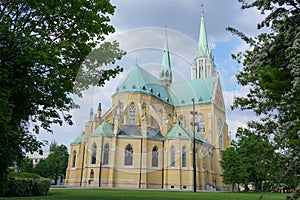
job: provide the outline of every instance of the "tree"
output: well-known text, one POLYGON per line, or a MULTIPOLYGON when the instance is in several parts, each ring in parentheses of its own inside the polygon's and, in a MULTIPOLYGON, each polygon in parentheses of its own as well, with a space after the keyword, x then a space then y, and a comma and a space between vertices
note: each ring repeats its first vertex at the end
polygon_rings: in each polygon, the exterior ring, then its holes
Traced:
POLYGON ((58 178, 60 177, 62 182, 63 178, 64 179, 68 163, 68 158, 69 156, 67 147, 63 145, 60 145, 55 149, 53 153, 51 153, 47 159, 48 159, 49 166, 49 170, 52 174, 52 179, 53 177, 55 181, 55 185, 57 185, 58 178))
POLYGON ((261 190, 262 183, 267 181, 269 182, 274 180, 272 178, 277 171, 277 165, 275 165, 276 158, 275 148, 269 143, 268 139, 265 135, 261 135, 257 132, 242 128, 238 128, 236 136, 238 140, 233 142, 233 147, 227 149, 222 153, 222 157, 221 164, 224 171, 223 174, 224 182, 228 184, 238 184, 243 183, 247 190, 247 186, 249 182, 254 182, 256 187, 255 189, 256 191, 261 190))
POLYGON ((20 172, 26 172, 33 173, 34 171, 33 160, 27 157, 25 157, 23 161, 21 163, 19 167, 20 172))
POLYGON ((39 175, 45 178, 50 178, 51 176, 52 175, 50 170, 49 169, 49 163, 47 158, 45 159, 41 159, 37 164, 34 169, 34 172, 39 175))
POLYGON ((54 141, 50 143, 50 147, 49 150, 50 152, 54 152, 55 150, 58 146, 58 145, 55 140, 54 141))
POLYGON ((50 178, 55 180, 55 184, 56 186, 59 177, 63 180, 65 176, 66 168, 67 170, 68 158, 69 156, 67 147, 64 145, 58 145, 50 154, 47 158, 43 159, 37 164, 35 168, 35 172, 41 176, 46 178, 50 178))
POLYGON ((223 182, 226 184, 231 184, 232 186, 232 190, 233 192, 235 188, 235 184, 238 184, 238 190, 239 188, 239 184, 244 183, 242 184, 247 185, 249 181, 249 175, 246 169, 246 166, 244 165, 243 158, 239 153, 234 147, 230 147, 223 151, 222 154, 221 166, 223 170, 222 177, 223 175, 223 182))
MULTIPOLYGON (((249 38, 244 34, 232 28, 228 28, 232 33, 236 34, 253 47, 252 50, 247 51, 234 56, 244 67, 242 71, 237 75, 238 82, 243 86, 249 85, 251 88, 249 92, 245 97, 239 97, 234 100, 233 108, 238 108, 242 110, 251 109, 261 118, 256 123, 254 128, 262 134, 268 135, 277 146, 277 150, 289 158, 288 163, 287 172, 282 175, 290 179, 290 174, 296 177, 296 185, 299 186, 300 176, 298 168, 300 161, 300 58, 300 8, 299 1, 293 0, 254 0, 249 3, 244 0, 239 0, 242 4, 242 9, 255 7, 263 13, 269 13, 265 19, 258 25, 258 28, 269 27, 270 31, 267 33, 262 33, 254 38, 249 38)), ((282 165, 287 164, 282 161, 282 165)))
POLYGON ((276 156, 275 149, 269 142, 267 135, 262 135, 258 132, 256 130, 252 131, 248 129, 238 128, 237 133, 238 140, 235 145, 239 154, 243 161, 243 165, 244 165, 247 171, 249 176, 248 178, 248 182, 255 182, 255 190, 258 191, 262 189, 261 187, 263 182, 270 181, 270 177, 276 172, 276 166, 275 168, 274 163, 276 156))
POLYGON ((8 168, 15 162, 20 162, 23 156, 23 152, 32 152, 40 149, 43 143, 36 139, 35 133, 39 133, 40 128, 51 131, 51 124, 61 124, 65 121, 72 125, 71 116, 68 111, 74 107, 71 96, 75 93, 80 95, 82 90, 88 88, 90 84, 103 86, 104 82, 123 70, 118 67, 105 69, 98 66, 113 64, 124 55, 123 51, 119 50, 117 42, 103 42, 107 34, 114 32, 114 28, 109 24, 110 18, 114 11, 115 7, 111 5, 109 0, 93 0, 89 1, 81 0, 71 2, 66 0, 58 1, 31 1, 22 0, 18 1, 0 1, 0 130, 0 195, 5 192, 8 168), (86 59, 87 55, 95 48, 99 56, 86 59), (75 78, 80 71, 80 79, 75 78), (32 131, 31 124, 35 124, 32 131), (76 90, 72 90, 76 84, 76 90))

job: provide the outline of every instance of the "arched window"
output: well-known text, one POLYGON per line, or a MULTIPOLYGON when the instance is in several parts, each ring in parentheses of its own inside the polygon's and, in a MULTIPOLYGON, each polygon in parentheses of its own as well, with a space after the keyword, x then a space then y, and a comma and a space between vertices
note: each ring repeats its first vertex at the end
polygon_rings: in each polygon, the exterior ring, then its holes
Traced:
POLYGON ((219 146, 220 150, 223 150, 224 149, 223 140, 223 135, 222 122, 220 119, 218 122, 218 127, 219 141, 219 146))
POLYGON ((197 132, 205 132, 205 126, 204 115, 202 114, 200 114, 197 116, 198 120, 197 118, 198 124, 197 132))
POLYGON ((96 164, 96 159, 97 145, 94 143, 92 147, 92 151, 91 164, 96 164))
POLYGON ((186 148, 187 147, 183 146, 182 151, 182 167, 186 167, 186 148))
POLYGON ((73 151, 73 156, 72 165, 73 169, 76 165, 76 158, 77 154, 76 156, 76 151, 73 151))
POLYGON ((109 163, 109 146, 107 142, 104 147, 104 153, 103 164, 106 165, 109 163))
POLYGON ((129 110, 129 124, 131 125, 135 125, 136 121, 136 107, 134 103, 131 103, 129 110))
POLYGON ((169 71, 167 69, 166 73, 166 77, 169 77, 169 71))
POLYGON ((152 167, 158 167, 158 149, 155 145, 155 147, 153 147, 152 154, 152 167))
POLYGON ((133 150, 130 144, 126 146, 125 151, 125 165, 129 166, 132 165, 133 159, 133 150))
POLYGON ((171 148, 171 167, 175 167, 175 149, 173 145, 171 148))

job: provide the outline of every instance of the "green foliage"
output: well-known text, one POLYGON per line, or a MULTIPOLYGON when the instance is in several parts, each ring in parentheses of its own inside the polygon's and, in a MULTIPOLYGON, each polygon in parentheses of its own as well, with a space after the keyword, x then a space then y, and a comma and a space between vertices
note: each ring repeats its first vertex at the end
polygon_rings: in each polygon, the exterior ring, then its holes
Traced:
POLYGON ((50 143, 50 147, 49 150, 50 152, 54 152, 54 151, 58 146, 58 145, 55 141, 54 139, 54 141, 50 143))
POLYGON ((11 173, 9 174, 9 178, 28 178, 35 179, 39 179, 42 177, 39 175, 34 173, 24 172, 20 172, 18 173, 11 173))
MULTIPOLYGON (((9 178, 8 183, 8 190, 5 195, 6 196, 16 196, 21 197, 32 196, 36 196, 45 195, 49 191, 50 185, 50 179, 42 178, 29 178, 25 177, 23 178, 15 177, 13 178, 9 178)), ((20 176, 26 176, 24 174, 20 176)))
POLYGON ((55 180, 55 184, 57 184, 58 177, 65 177, 66 168, 67 168, 69 154, 68 153, 67 147, 65 145, 61 145, 56 147, 52 153, 45 159, 40 160, 40 162, 35 166, 35 170, 34 171, 38 174, 43 177, 50 178, 55 180))
POLYGON ((258 26, 258 28, 268 27, 271 31, 267 33, 263 33, 254 38, 248 38, 242 33, 230 27, 229 31, 239 36, 246 42, 253 47, 252 50, 247 51, 234 56, 244 67, 242 71, 237 75, 238 82, 243 86, 247 85, 251 87, 249 93, 244 97, 237 97, 234 102, 232 108, 237 108, 243 110, 251 109, 260 117, 259 121, 249 124, 249 130, 256 130, 261 136, 268 137, 276 147, 277 151, 281 153, 276 164, 278 168, 286 170, 278 172, 282 181, 294 188, 300 184, 300 173, 299 169, 300 161, 300 60, 300 6, 299 1, 293 0, 254 0, 250 1, 240 0, 243 9, 252 8, 256 8, 263 13, 269 13, 266 17, 258 26))
POLYGON ((249 182, 254 182, 256 186, 255 190, 261 190, 262 183, 268 181, 273 181, 274 176, 276 176, 277 168, 276 162, 277 156, 275 152, 275 148, 269 143, 268 138, 263 135, 254 132, 247 129, 238 128, 237 135, 237 141, 233 143, 233 147, 226 149, 222 154, 221 165, 224 171, 223 172, 224 182, 228 184, 238 184, 242 183, 247 186, 249 182))
POLYGON ((22 160, 24 161, 21 161, 19 168, 20 171, 22 172, 26 172, 33 173, 34 171, 33 160, 27 157, 26 157, 22 160))
POLYGON ((0 1, 0 108, 0 195, 4 193, 6 186, 7 175, 9 167, 22 160, 23 152, 32 152, 40 149, 43 143, 37 140, 34 133, 39 133, 40 128, 51 131, 51 124, 62 124, 64 121, 72 125, 71 116, 68 111, 74 107, 71 97, 73 93, 80 95, 82 91, 92 85, 102 85, 111 77, 123 70, 119 67, 113 67, 106 69, 100 66, 112 64, 125 53, 118 48, 118 43, 103 42, 105 35, 114 32, 114 28, 109 24, 110 16, 114 13, 115 7, 111 5, 109 0, 94 0, 90 1, 80 0, 71 2, 66 0, 58 1, 31 1, 22 0, 18 1, 0 1), (98 53, 98 57, 94 56, 92 60, 85 59, 93 49, 98 53), (31 124, 35 125, 31 131, 31 124), (76 79, 79 72, 79 79, 76 79), (76 90, 73 89, 76 84, 76 90))
POLYGON ((249 174, 247 171, 247 167, 244 163, 243 157, 238 153, 240 152, 232 147, 230 147, 223 151, 222 154, 221 166, 223 170, 222 177, 223 175, 223 182, 226 184, 231 184, 232 186, 232 190, 233 192, 235 188, 235 184, 239 184, 243 183, 246 186, 249 181, 249 174))

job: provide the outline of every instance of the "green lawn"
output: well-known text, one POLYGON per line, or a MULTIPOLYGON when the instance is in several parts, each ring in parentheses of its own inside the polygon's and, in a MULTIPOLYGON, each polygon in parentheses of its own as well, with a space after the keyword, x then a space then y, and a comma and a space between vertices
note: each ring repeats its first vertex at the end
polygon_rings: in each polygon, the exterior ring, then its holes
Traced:
MULTIPOLYGON (((146 190, 130 190, 108 189, 64 189, 51 189, 47 195, 38 197, 18 198, 8 198, 11 199, 38 199, 42 200, 51 199, 67 199, 75 200, 88 199, 97 199, 120 200, 155 200, 159 199, 168 200, 187 200, 191 199, 208 200, 260 200, 258 199, 267 200, 286 200, 286 194, 268 193, 242 193, 220 192, 199 192, 195 193, 191 192, 171 191, 166 191, 158 190, 160 191, 146 190)), ((1 200, 6 198, 0 198, 1 200)))

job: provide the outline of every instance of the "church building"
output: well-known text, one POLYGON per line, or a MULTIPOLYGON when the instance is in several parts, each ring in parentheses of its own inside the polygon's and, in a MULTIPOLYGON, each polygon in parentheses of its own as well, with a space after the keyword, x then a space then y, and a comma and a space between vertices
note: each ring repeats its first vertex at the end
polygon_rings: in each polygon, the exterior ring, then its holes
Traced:
POLYGON ((198 47, 191 65, 191 80, 177 82, 172 79, 171 59, 168 46, 168 41, 166 36, 162 56, 162 63, 158 78, 137 64, 132 69, 122 83, 118 85, 112 97, 112 107, 103 114, 100 103, 96 114, 91 110, 84 132, 71 143, 70 152, 65 185, 70 186, 85 186, 108 187, 173 189, 180 190, 192 190, 194 186, 194 171, 196 175, 196 190, 228 190, 227 186, 222 183, 220 160, 222 151, 229 147, 230 143, 223 96, 220 80, 211 50, 208 46, 203 13, 202 12, 198 47))

